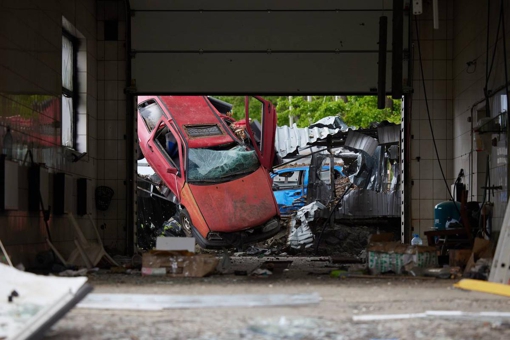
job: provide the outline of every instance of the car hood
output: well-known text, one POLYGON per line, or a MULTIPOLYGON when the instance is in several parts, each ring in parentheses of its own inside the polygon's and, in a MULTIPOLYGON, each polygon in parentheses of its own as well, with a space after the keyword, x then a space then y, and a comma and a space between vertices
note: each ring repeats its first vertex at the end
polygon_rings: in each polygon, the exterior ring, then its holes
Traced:
POLYGON ((229 182, 203 185, 189 184, 189 187, 200 210, 205 220, 211 231, 222 232, 232 232, 251 228, 263 224, 271 218, 278 214, 278 208, 275 201, 267 172, 264 168, 260 167, 255 172, 243 177, 229 182))

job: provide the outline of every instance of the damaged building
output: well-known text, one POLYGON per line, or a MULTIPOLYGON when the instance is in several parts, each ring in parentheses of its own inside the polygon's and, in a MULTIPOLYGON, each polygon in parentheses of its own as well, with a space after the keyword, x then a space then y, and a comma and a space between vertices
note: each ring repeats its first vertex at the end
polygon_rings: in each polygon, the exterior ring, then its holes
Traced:
POLYGON ((0 2, 0 264, 1 276, 0 339, 40 338, 55 331, 55 338, 165 338, 188 339, 277 337, 340 338, 508 338, 508 301, 456 289, 478 290, 508 296, 508 242, 509 125, 508 34, 509 0, 234 1, 92 0, 5 0, 0 2), (335 113, 304 128, 277 126, 278 110, 268 97, 275 96, 374 96, 380 110, 390 98, 402 102, 399 125, 380 122, 362 130, 349 127, 335 113), (248 96, 240 119, 232 119, 229 104, 215 98, 221 96, 248 96), (166 313, 171 308, 178 310, 171 321, 166 313), (159 166, 155 175, 140 170, 159 166), (13 323, 3 321, 12 316, 22 316, 13 323))

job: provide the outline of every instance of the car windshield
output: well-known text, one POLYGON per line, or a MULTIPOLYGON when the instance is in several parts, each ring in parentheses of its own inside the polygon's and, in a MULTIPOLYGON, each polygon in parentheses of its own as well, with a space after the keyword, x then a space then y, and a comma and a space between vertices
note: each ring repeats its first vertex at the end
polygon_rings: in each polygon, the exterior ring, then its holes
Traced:
POLYGON ((201 148, 195 148, 189 149, 189 158, 188 181, 211 181, 213 182, 222 181, 231 176, 250 173, 256 170, 259 166, 259 160, 254 150, 247 150, 242 146, 238 145, 228 150, 220 150, 201 148))

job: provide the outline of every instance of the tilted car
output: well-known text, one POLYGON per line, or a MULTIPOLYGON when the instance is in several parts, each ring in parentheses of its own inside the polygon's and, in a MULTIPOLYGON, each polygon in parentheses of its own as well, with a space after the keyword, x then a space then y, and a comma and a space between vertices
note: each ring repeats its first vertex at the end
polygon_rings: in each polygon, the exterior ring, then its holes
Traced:
POLYGON ((272 183, 269 173, 275 158, 274 142, 276 125, 276 114, 273 104, 259 97, 246 98, 246 118, 238 123, 220 111, 224 109, 222 102, 205 96, 139 96, 138 101, 138 131, 139 147, 149 164, 160 178, 159 191, 178 206, 180 222, 185 233, 194 237, 200 246, 206 248, 236 247, 270 238, 280 230, 280 215, 272 190, 272 183), (255 125, 250 119, 249 100, 256 102, 261 111, 261 125, 255 125))

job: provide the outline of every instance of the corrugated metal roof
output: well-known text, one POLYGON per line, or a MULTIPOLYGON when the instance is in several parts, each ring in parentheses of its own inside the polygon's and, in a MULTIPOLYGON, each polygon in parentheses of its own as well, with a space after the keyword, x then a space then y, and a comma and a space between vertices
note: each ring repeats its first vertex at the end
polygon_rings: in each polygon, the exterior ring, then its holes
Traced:
POLYGON ((287 126, 277 127, 276 133, 275 144, 278 152, 281 157, 284 157, 300 148, 303 148, 310 144, 322 139, 324 139, 329 135, 333 135, 338 133, 341 129, 331 129, 326 127, 320 128, 316 127, 312 128, 298 128, 296 124, 291 127, 287 126))
POLYGON ((347 135, 347 138, 345 142, 345 146, 357 150, 361 150, 365 151, 368 155, 373 156, 376 149, 378 145, 378 141, 376 139, 358 132, 350 130, 347 135))
POLYGON ((378 144, 378 140, 372 137, 377 137, 377 131, 380 130, 383 135, 384 143, 392 144, 400 137, 400 125, 390 124, 385 125, 381 129, 374 127, 367 129, 361 129, 357 130, 349 129, 345 123, 337 116, 331 116, 322 119, 306 128, 299 128, 294 123, 292 127, 286 126, 277 127, 276 131, 275 142, 276 149, 282 158, 293 153, 299 148, 304 148, 313 144, 318 141, 322 141, 326 139, 328 135, 333 136, 334 147, 340 146, 344 143, 338 143, 345 141, 345 145, 357 150, 364 150, 371 156, 378 144))

